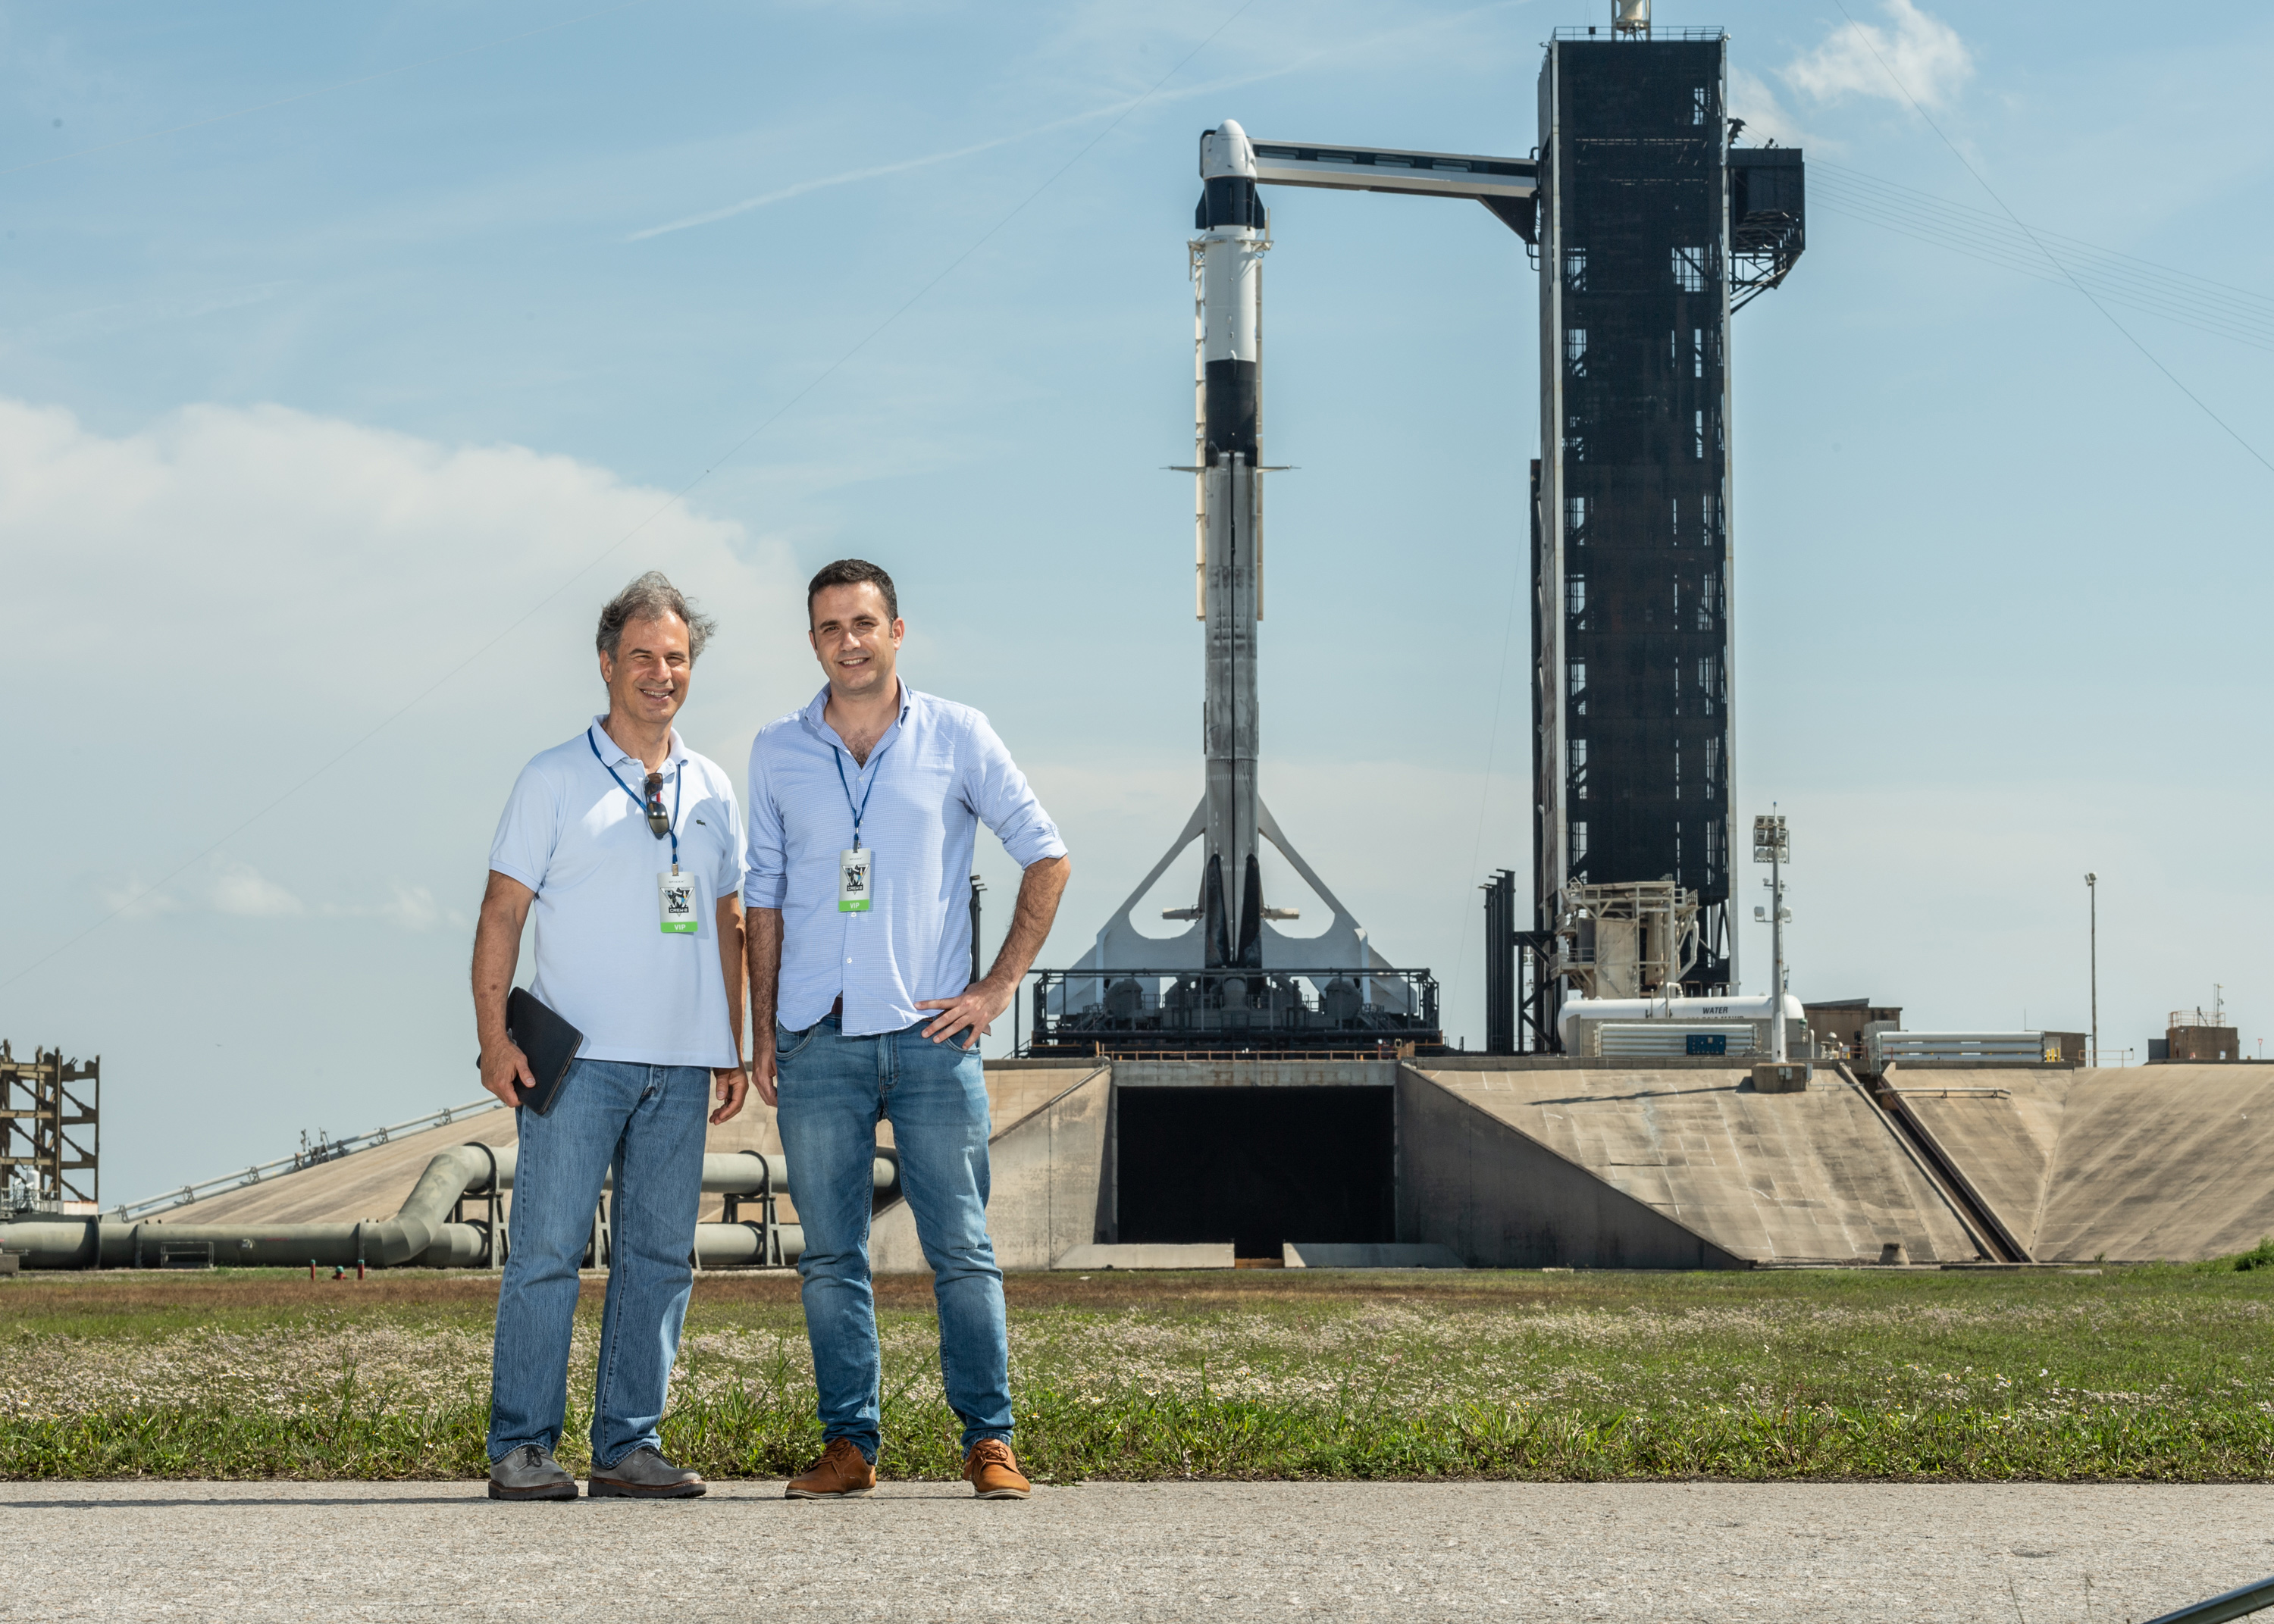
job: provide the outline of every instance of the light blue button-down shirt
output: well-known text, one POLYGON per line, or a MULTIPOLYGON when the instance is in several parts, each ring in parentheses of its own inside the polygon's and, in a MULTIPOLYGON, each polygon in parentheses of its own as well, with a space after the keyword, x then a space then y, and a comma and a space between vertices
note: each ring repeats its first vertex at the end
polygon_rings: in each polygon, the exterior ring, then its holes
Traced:
POLYGON ((1059 833, 982 712, 915 690, 901 682, 900 714, 861 765, 823 718, 830 692, 825 685, 807 706, 762 728, 751 747, 745 907, 780 910, 785 929, 776 1016, 786 1028, 800 1032, 824 1019, 841 995, 846 1035, 896 1032, 930 1017, 917 1002, 959 996, 970 982, 969 883, 977 823, 984 822, 1021 868, 1067 853, 1059 833), (855 808, 859 807, 861 846, 873 853, 870 911, 839 912, 840 853, 855 845, 855 808))

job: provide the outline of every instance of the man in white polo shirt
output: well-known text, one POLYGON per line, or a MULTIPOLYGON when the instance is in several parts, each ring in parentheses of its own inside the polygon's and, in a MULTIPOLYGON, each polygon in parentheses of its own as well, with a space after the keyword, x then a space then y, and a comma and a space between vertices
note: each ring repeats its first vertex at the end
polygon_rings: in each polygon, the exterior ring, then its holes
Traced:
POLYGON ((549 1115, 521 1108, 509 1249, 499 1293, 488 1447, 493 1499, 575 1500, 576 1481, 553 1458, 563 1424, 578 1272, 606 1177, 613 1170, 611 1256, 591 1434, 591 1495, 674 1498, 704 1493, 704 1479, 660 1454, 659 1427, 690 1289, 707 1110, 715 1124, 739 1112, 748 1083, 741 1061, 743 933, 737 812, 729 778, 713 763, 687 749, 672 726, 712 627, 659 572, 638 577, 602 610, 596 643, 610 709, 576 737, 534 757, 516 781, 494 838, 474 951, 473 983, 484 1086, 510 1105, 535 1079, 505 1026, 523 922, 536 914, 534 996, 584 1034, 583 1044, 549 1115))

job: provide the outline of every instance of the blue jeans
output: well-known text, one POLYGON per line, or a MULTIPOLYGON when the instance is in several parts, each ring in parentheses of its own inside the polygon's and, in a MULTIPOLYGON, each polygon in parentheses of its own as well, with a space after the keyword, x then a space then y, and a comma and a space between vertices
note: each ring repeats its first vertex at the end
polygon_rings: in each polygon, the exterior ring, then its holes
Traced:
POLYGON ((604 1177, 612 1169, 611 1258, 599 1349, 591 1442, 593 1462, 608 1468, 641 1446, 659 1447, 659 1428, 689 1295, 711 1080, 705 1068, 583 1060, 576 1061, 551 1116, 517 1111, 518 1147, 508 1251, 496 1319, 488 1456, 493 1462, 524 1444, 556 1448, 563 1426, 580 1259, 591 1240, 604 1177))
POLYGON ((984 1439, 1009 1439, 1013 1431, 1002 1278, 987 1230, 989 1109, 980 1055, 952 1039, 935 1045, 918 1026, 884 1035, 846 1037, 833 1016, 799 1034, 777 1027, 779 1125, 792 1197, 803 1229, 802 1297, 825 1440, 848 1437, 873 1463, 879 1446, 881 1365, 868 1250, 877 1122, 889 1118, 894 1128, 902 1186, 933 1281, 940 1327, 940 1359, 947 1401, 963 1423, 963 1451, 984 1439))

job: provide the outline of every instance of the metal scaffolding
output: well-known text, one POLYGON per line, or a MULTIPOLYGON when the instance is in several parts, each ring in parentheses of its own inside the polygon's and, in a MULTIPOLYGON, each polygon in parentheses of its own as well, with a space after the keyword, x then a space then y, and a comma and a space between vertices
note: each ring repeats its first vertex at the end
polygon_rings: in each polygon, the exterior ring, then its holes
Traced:
POLYGON ((1798 151, 1731 148, 1726 107, 1726 41, 1717 34, 1660 29, 1608 39, 1556 37, 1543 67, 1538 223, 1541 277, 1542 455, 1533 476, 1536 926, 1548 930, 1568 888, 1653 883, 1696 896, 1700 950, 1680 980, 1696 993, 1735 985, 1735 936, 1728 917, 1734 835, 1728 336, 1731 310, 1786 276, 1803 244, 1803 169, 1798 151))
POLYGON ((84 1203, 91 1208, 99 1199, 100 1059, 65 1061, 60 1050, 36 1050, 31 1062, 17 1060, 8 1042, 0 1041, 0 1185, 10 1210, 66 1210, 67 1204, 84 1203))
POLYGON ((1556 981, 1551 957, 1557 940, 1555 932, 1517 929, 1517 874, 1506 869, 1497 871, 1481 889, 1485 893, 1487 1054, 1547 1054, 1559 1048, 1555 1022, 1556 981))

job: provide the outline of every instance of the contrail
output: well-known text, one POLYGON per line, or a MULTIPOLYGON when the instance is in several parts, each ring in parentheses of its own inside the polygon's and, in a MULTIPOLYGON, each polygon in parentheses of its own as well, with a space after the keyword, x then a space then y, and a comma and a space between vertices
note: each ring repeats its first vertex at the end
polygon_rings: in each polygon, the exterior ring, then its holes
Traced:
POLYGON ((625 242, 639 242, 666 234, 720 222, 756 209, 829 187, 904 172, 965 157, 1026 139, 1058 125, 1050 125, 1040 130, 996 139, 958 148, 892 163, 872 166, 803 181, 781 189, 710 211, 637 231, 624 238, 625 242))
MULTIPOLYGON (((957 148, 891 163, 871 166, 807 180, 757 197, 630 234, 624 241, 636 242, 718 222, 816 191, 950 162, 1131 109, 1144 97, 1129 98, 1024 131, 957 148)), ((1182 94, 1196 94, 1220 86, 1203 86, 1182 94)))
MULTIPOLYGON (((947 162, 1128 111, 1148 97, 1127 98, 1021 132, 950 150, 810 179, 712 210, 634 232, 622 240, 630 244, 716 222, 817 191, 947 162)), ((1157 102, 1189 100, 1295 73, 1326 59, 1364 53, 1384 41, 1407 34, 1439 29, 1525 4, 1526 0, 1487 0, 1486 4, 1354 41, 1315 50, 1282 66, 1260 72, 1216 80, 1151 98, 1157 102)))

